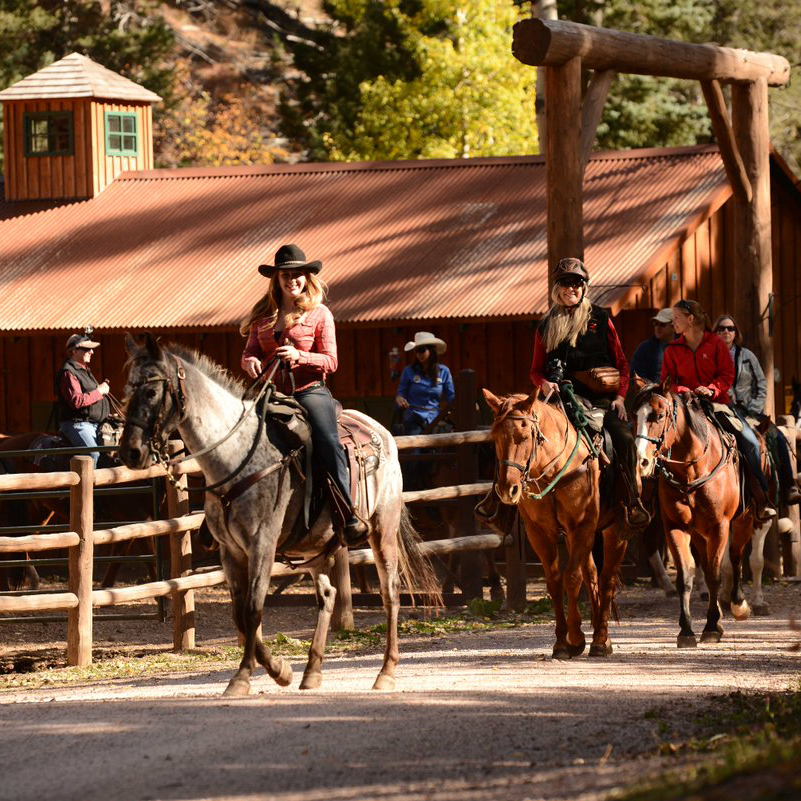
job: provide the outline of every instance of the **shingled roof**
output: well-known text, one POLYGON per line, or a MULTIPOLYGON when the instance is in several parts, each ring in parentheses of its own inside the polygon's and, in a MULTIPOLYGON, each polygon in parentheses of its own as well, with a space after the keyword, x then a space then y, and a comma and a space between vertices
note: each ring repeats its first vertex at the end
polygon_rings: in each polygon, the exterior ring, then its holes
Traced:
MULTIPOLYGON (((75 329, 89 320, 100 328, 233 327, 267 287, 256 269, 284 242, 297 242, 311 259, 323 259, 323 276, 331 285, 330 303, 338 321, 364 324, 436 318, 460 320, 538 316, 547 309, 547 245, 544 159, 534 156, 513 158, 160 170, 124 173, 95 199, 67 204, 0 203, 0 331, 75 329)), ((666 262, 689 232, 724 203, 731 193, 716 147, 702 147, 599 153, 591 156, 585 180, 585 260, 593 276, 594 297, 618 312, 633 284, 642 283, 666 262)))
POLYGON ((86 56, 77 53, 73 53, 21 80, 0 92, 0 100, 62 99, 67 98, 93 97, 112 100, 139 101, 153 103, 161 101, 161 97, 130 80, 96 63, 86 56))

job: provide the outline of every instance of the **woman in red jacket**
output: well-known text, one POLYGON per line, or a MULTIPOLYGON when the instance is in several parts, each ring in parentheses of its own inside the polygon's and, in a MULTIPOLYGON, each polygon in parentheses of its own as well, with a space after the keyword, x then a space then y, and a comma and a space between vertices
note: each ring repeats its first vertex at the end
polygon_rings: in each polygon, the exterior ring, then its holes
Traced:
MULTIPOLYGON (((721 338, 712 332, 709 319, 700 304, 695 301, 681 299, 673 307, 674 329, 680 336, 666 347, 662 368, 662 382, 669 376, 673 381, 672 391, 678 393, 689 392, 715 403, 730 404, 729 392, 734 378, 734 365, 728 348, 721 338)), ((761 467, 759 443, 752 429, 743 421, 743 430, 729 429, 734 434, 740 451, 745 459, 754 480, 750 482, 757 508, 757 518, 775 517, 776 511, 768 505, 767 482, 761 467)))
POLYGON ((296 244, 281 246, 275 255, 275 264, 258 266, 259 272, 270 279, 268 290, 242 322, 239 332, 248 339, 240 364, 251 378, 257 378, 275 358, 282 360, 282 369, 276 382, 279 390, 293 395, 306 411, 312 430, 313 452, 334 482, 352 512, 344 530, 344 538, 348 544, 357 544, 363 540, 368 528, 353 512, 347 463, 339 440, 333 399, 325 384, 326 376, 336 371, 338 364, 335 328, 332 314, 324 303, 327 287, 317 276, 322 267, 321 261, 307 261, 304 253, 296 244))

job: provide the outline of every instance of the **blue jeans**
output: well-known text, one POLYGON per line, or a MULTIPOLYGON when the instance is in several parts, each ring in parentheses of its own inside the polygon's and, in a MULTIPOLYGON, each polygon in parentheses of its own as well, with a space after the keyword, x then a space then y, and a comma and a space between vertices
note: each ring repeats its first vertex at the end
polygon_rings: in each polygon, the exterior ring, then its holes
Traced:
MULTIPOLYGON (((98 445, 98 427, 96 423, 85 421, 64 421, 59 425, 59 430, 71 444, 77 447, 90 447, 98 445)), ((99 451, 94 451, 88 454, 92 457, 96 468, 100 454, 99 451)))
POLYGON ((742 432, 734 432, 735 437, 739 449, 745 458, 749 468, 765 493, 768 491, 768 487, 766 478, 762 469, 759 443, 755 434, 747 422, 744 414, 735 406, 731 407, 743 425, 742 432))

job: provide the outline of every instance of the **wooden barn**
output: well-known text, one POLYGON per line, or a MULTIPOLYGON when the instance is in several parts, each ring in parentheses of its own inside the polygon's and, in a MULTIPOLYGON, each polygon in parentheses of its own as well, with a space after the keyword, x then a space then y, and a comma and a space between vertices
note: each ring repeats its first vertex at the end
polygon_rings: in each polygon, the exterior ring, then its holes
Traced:
MULTIPOLYGON (((95 375, 110 379, 114 394, 123 394, 124 332, 150 330, 163 337, 191 344, 237 373, 243 342, 237 324, 267 287, 257 270, 283 242, 297 242, 311 258, 321 258, 338 330, 340 365, 330 384, 344 402, 389 421, 398 367, 396 353, 417 330, 430 330, 447 341, 446 363, 454 370, 475 369, 478 383, 499 392, 527 389, 535 321, 547 310, 546 169, 542 157, 152 170, 148 98, 123 97, 109 78, 107 90, 90 84, 91 96, 56 95, 63 82, 50 79, 73 55, 0 93, 6 119, 18 119, 5 138, 6 167, 4 199, 0 211, 0 430, 13 432, 46 427, 54 397, 53 384, 67 336, 91 324, 102 345, 92 362, 95 375), (124 163, 108 152, 107 111, 77 112, 85 104, 111 110, 138 102, 136 162, 124 163), (47 156, 31 152, 30 142, 51 144, 51 130, 34 126, 30 115, 73 109, 73 154, 47 156), (43 97, 21 97, 15 92, 24 84, 43 97), (42 180, 45 173, 61 175, 59 184, 42 180), (80 167, 84 180, 64 176, 80 167), (94 173, 100 164, 108 165, 101 180, 94 173)), ((712 315, 733 308, 733 275, 738 263, 733 244, 732 192, 715 146, 592 154, 584 178, 584 257, 592 276, 591 297, 611 309, 628 354, 650 331, 650 315, 681 297, 697 298, 712 315)), ((776 153, 771 157, 776 398, 786 398, 793 375, 801 375, 801 350, 797 323, 801 286, 796 266, 801 249, 801 185, 776 153)), ((97 66, 85 58, 77 65, 92 76, 97 66)), ((57 146, 62 128, 52 128, 57 146)))

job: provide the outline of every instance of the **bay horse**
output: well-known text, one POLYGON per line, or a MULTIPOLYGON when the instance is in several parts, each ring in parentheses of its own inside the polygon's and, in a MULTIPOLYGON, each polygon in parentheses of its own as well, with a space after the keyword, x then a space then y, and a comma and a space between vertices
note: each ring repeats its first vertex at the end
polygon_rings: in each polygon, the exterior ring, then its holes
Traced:
POLYGON ((495 446, 498 468, 495 487, 501 502, 518 507, 530 543, 542 563, 547 587, 554 606, 556 622, 553 659, 567 659, 580 655, 586 648, 578 602, 582 581, 588 590, 592 611, 593 637, 588 656, 601 658, 613 652, 608 635, 608 624, 618 580, 619 570, 628 543, 620 536, 616 511, 611 504, 602 503, 600 488, 600 465, 561 408, 540 401, 538 387, 529 396, 518 394, 497 398, 489 389, 483 389, 484 398, 496 417, 490 433, 495 446), (603 532, 603 563, 600 580, 591 550, 598 530, 603 532), (567 616, 564 605, 565 594, 567 598, 567 616))
POLYGON ((702 412, 694 409, 686 400, 669 393, 672 385, 670 377, 659 385, 646 383, 635 377, 637 392, 631 411, 636 420, 637 453, 641 475, 648 477, 658 473, 658 489, 660 508, 668 546, 677 568, 676 588, 679 594, 680 606, 678 648, 690 648, 698 646, 692 626, 690 601, 696 569, 690 546, 695 546, 706 580, 709 596, 706 624, 701 635, 701 643, 718 643, 723 635, 722 613, 719 601, 722 563, 727 546, 732 568, 730 610, 736 620, 749 618, 750 608, 742 593, 739 568, 744 550, 753 533, 753 513, 749 508, 739 513, 740 495, 737 450, 732 438, 713 425, 702 412))
MULTIPOLYGON (((250 679, 258 661, 281 687, 292 682, 292 667, 281 656, 273 656, 260 634, 263 609, 276 554, 292 532, 298 515, 303 514, 305 478, 300 467, 292 466, 298 454, 280 448, 280 432, 268 413, 262 420, 252 410, 253 402, 246 399, 244 386, 203 355, 177 345, 162 346, 148 333, 141 347, 126 335, 129 363, 126 422, 118 455, 130 468, 143 468, 165 449, 167 437, 177 429, 189 452, 195 455, 207 486, 222 482, 223 493, 206 492, 205 515, 211 534, 219 544, 221 561, 232 598, 235 624, 244 639, 244 655, 224 694, 228 696, 246 696, 250 690, 250 679)), ((402 500, 402 477, 393 436, 377 422, 357 411, 345 410, 342 415, 369 428, 381 450, 375 471, 367 477, 369 542, 374 555, 387 622, 386 646, 382 666, 372 689, 389 691, 395 687, 395 670, 399 658, 397 629, 401 578, 437 603, 440 591, 430 564, 419 549, 419 541, 402 500)), ((327 574, 333 553, 341 546, 332 525, 328 502, 305 536, 283 552, 286 559, 305 560, 301 567, 313 576, 318 608, 316 625, 300 689, 313 689, 321 684, 324 648, 336 593, 327 574)))

